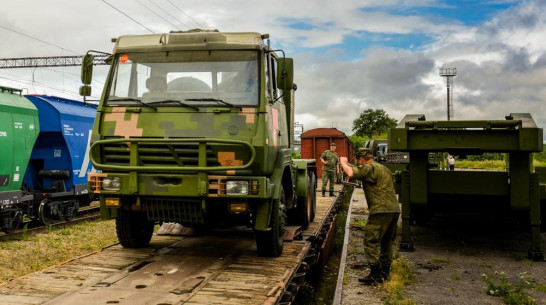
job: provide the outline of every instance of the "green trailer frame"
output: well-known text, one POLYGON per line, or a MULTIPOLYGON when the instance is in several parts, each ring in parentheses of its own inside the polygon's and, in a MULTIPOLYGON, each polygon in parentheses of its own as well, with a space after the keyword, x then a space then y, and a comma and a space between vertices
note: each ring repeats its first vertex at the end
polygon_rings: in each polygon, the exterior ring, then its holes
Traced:
POLYGON ((529 113, 512 113, 504 120, 470 121, 426 121, 424 114, 407 115, 398 126, 389 131, 389 149, 408 152, 410 156, 409 170, 401 172, 399 183, 402 208, 402 238, 400 249, 410 251, 414 249, 410 231, 411 221, 423 218, 432 211, 440 209, 450 210, 448 203, 450 198, 462 198, 474 202, 473 209, 483 203, 485 209, 506 209, 511 212, 518 213, 529 218, 531 230, 531 244, 528 256, 534 260, 543 260, 544 256, 540 239, 540 230, 541 224, 539 175, 532 172, 532 153, 543 151, 543 131, 535 123, 529 113), (459 170, 453 171, 430 169, 428 165, 428 156, 430 152, 448 152, 452 154, 477 154, 485 152, 494 152, 507 153, 507 171, 500 172, 459 170))

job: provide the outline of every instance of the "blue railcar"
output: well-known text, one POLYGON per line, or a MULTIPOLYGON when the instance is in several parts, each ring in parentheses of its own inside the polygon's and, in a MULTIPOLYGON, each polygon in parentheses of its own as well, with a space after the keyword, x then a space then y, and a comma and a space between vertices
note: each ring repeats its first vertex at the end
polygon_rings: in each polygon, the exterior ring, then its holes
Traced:
POLYGON ((53 96, 39 95, 26 95, 25 97, 37 107, 39 116, 40 132, 33 149, 28 167, 23 182, 29 192, 34 195, 33 209, 30 213, 46 224, 52 221, 73 217, 80 205, 88 205, 91 198, 87 190, 87 174, 93 170, 88 154, 90 136, 97 108, 81 102, 53 96))
POLYGON ((29 171, 24 181, 31 189, 54 189, 58 191, 75 189, 75 195, 80 195, 87 187, 87 173, 93 170, 87 152, 90 134, 96 113, 96 109, 88 104, 58 97, 38 95, 27 95, 26 97, 38 108, 40 127, 40 133, 33 150, 31 157, 31 166, 38 165, 34 171, 29 171), (53 178, 46 176, 39 178, 39 170, 47 170, 68 171, 68 178, 63 180, 64 186, 56 185, 53 178))
POLYGON ((88 157, 89 141, 96 111, 94 107, 81 102, 52 96, 36 95, 21 96, 21 90, 0 86, 0 160, 0 229, 7 232, 19 226, 25 219, 38 221, 47 224, 53 221, 72 218, 82 205, 89 205, 91 198, 87 191, 87 174, 93 170, 88 157))

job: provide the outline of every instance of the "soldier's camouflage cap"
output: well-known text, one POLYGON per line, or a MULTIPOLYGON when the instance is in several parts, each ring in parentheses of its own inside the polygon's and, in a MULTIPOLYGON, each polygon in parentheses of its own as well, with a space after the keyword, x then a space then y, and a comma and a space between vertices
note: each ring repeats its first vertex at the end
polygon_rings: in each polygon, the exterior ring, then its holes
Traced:
POLYGON ((368 148, 361 148, 359 149, 358 149, 356 153, 356 157, 361 157, 365 156, 369 154, 371 155, 372 153, 370 149, 368 148))
POLYGON ((330 146, 336 146, 336 143, 331 143, 330 146))

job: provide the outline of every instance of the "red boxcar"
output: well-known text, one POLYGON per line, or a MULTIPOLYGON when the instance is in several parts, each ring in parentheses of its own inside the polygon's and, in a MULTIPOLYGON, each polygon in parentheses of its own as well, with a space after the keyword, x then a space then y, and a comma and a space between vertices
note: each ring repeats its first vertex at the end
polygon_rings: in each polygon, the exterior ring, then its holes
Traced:
POLYGON ((353 161, 354 151, 353 144, 346 135, 346 134, 334 128, 318 128, 310 130, 304 132, 301 137, 301 155, 302 159, 315 159, 317 166, 317 178, 322 178, 322 163, 320 160, 320 156, 325 150, 329 149, 330 143, 336 143, 336 151, 340 157, 347 157, 351 163, 353 161))

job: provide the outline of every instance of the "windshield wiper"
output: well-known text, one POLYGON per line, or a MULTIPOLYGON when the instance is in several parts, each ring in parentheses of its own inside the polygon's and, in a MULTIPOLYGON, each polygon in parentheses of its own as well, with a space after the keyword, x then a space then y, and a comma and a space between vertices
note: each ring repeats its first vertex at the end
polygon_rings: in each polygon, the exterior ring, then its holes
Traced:
POLYGON ((113 102, 118 101, 132 101, 137 102, 142 105, 147 107, 154 108, 152 109, 157 110, 157 107, 150 105, 147 103, 143 102, 139 99, 133 98, 121 98, 117 99, 110 99, 108 100, 113 102))
POLYGON ((176 103, 182 106, 188 107, 197 110, 195 111, 199 111, 199 108, 195 106, 190 105, 182 102, 183 101, 171 99, 166 99, 168 100, 164 100, 149 102, 148 105, 155 105, 172 103, 176 103))
POLYGON ((219 99, 211 98, 192 98, 190 99, 185 99, 185 101, 204 101, 217 102, 233 108, 238 108, 236 109, 242 110, 242 107, 224 101, 219 99))

